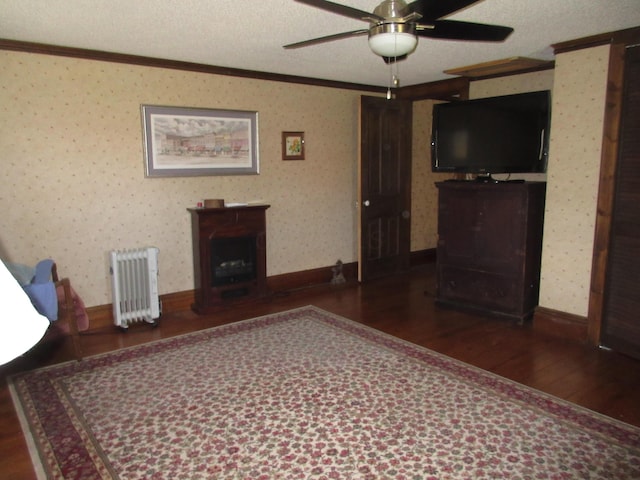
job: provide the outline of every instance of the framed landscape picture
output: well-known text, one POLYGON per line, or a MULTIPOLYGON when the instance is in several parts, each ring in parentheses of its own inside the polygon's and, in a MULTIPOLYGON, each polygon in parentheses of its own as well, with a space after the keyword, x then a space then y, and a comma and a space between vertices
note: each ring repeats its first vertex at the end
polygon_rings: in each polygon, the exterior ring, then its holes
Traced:
POLYGON ((242 175, 259 173, 258 142, 258 112, 181 107, 142 105, 142 114, 146 173, 147 177, 197 176, 208 175, 242 175))

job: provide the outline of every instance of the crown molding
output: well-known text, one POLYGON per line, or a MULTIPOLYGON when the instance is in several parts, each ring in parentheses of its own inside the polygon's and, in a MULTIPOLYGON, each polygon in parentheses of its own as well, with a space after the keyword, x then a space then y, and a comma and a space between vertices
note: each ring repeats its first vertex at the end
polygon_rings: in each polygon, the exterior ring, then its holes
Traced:
POLYGON ((82 59, 178 70, 255 79, 309 85, 386 94, 386 87, 380 87, 368 85, 328 80, 299 76, 279 74, 195 63, 165 59, 87 49, 83 49, 31 42, 18 41, 0 38, 0 50, 4 50, 38 54, 59 56, 82 59))

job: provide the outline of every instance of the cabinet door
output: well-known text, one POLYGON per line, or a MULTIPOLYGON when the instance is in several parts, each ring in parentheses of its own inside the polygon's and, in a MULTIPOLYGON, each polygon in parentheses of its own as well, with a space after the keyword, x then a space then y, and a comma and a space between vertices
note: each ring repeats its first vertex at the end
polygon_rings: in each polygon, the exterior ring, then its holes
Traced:
POLYGON ((526 202, 524 194, 509 188, 493 188, 481 184, 477 187, 457 188, 453 190, 441 189, 440 195, 438 231, 439 235, 438 250, 438 258, 447 264, 465 265, 466 267, 486 269, 503 273, 517 272, 521 271, 524 252, 524 231, 526 202))
POLYGON ((465 190, 453 190, 441 189, 439 194, 438 243, 437 255, 439 261, 449 264, 468 265, 473 262, 476 255, 476 238, 478 213, 477 208, 478 197, 476 191, 471 189, 465 190))
POLYGON ((504 274, 521 272, 524 254, 524 234, 526 201, 523 193, 512 189, 504 189, 496 188, 485 191, 479 201, 477 224, 476 251, 476 265, 504 274))

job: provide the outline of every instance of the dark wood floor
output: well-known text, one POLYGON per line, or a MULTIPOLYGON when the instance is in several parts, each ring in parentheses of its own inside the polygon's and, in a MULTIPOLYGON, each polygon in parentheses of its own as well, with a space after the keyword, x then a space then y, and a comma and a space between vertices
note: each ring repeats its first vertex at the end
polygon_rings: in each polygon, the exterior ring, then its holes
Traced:
MULTIPOLYGON (((163 316, 157 329, 146 325, 133 325, 126 334, 114 328, 83 335, 81 344, 88 356, 235 321, 311 304, 514 380, 620 420, 640 426, 640 361, 609 351, 600 350, 538 331, 530 324, 519 326, 507 321, 479 316, 438 307, 434 302, 434 266, 428 265, 412 270, 409 274, 375 281, 364 286, 351 285, 338 287, 322 286, 276 295, 267 301, 258 302, 211 316, 198 316, 189 311, 163 316)), ((3 381, 0 390, 0 479, 35 479, 27 449, 4 377, 21 370, 70 359, 71 350, 67 344, 49 347, 44 345, 28 355, 0 368, 3 381)))

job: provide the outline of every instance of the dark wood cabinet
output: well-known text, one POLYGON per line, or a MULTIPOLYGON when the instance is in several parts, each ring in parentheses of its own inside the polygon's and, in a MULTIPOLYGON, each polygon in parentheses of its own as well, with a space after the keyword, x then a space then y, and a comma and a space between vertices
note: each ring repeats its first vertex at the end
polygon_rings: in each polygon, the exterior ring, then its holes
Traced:
POLYGON ((468 181, 437 182, 439 194, 437 262, 437 301, 442 304, 473 309, 522 321, 530 318, 538 302, 545 194, 546 186, 545 182, 513 182, 487 183, 468 181))

